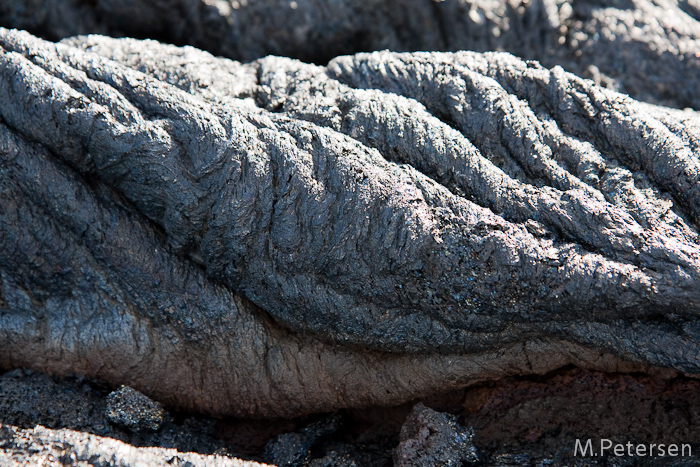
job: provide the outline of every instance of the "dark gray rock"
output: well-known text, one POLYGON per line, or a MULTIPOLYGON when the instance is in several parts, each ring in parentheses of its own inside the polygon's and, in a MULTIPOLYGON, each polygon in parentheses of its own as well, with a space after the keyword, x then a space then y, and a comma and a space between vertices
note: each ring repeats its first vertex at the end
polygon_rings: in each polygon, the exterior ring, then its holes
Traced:
POLYGON ((24 427, 29 427, 39 424, 49 428, 64 427, 69 426, 77 430, 84 430, 89 427, 96 431, 105 431, 107 423, 103 416, 94 417, 100 409, 95 407, 91 396, 93 391, 88 387, 81 388, 64 384, 58 384, 49 376, 19 369, 5 373, 0 377, 0 423, 24 427))
POLYGON ((308 463, 309 467, 359 467, 358 463, 349 455, 345 453, 332 450, 323 457, 318 459, 315 459, 308 463))
MULTIPOLYGON (((602 437, 624 444, 630 440, 642 443, 690 443, 693 455, 698 452, 700 402, 697 397, 699 383, 696 379, 679 377, 667 380, 640 374, 599 373, 580 369, 569 369, 542 376, 513 377, 474 385, 439 402, 439 410, 462 414, 465 426, 474 426, 476 434, 473 440, 479 455, 479 465, 498 467, 560 466, 687 466, 700 464, 697 456, 661 457, 580 456, 572 454, 576 439, 591 439, 596 446, 602 437)), ((106 422, 104 415, 107 394, 104 383, 75 377, 55 378, 27 371, 16 370, 0 376, 0 423, 29 429, 41 424, 51 429, 68 428, 98 435, 98 439, 113 438, 135 446, 175 448, 180 452, 229 455, 236 447, 211 438, 222 431, 250 433, 249 422, 232 420, 211 424, 200 418, 190 418, 180 425, 168 420, 159 432, 132 432, 106 422)), ((258 422, 259 435, 270 437, 266 427, 285 424, 304 442, 309 439, 306 433, 319 435, 305 446, 308 461, 301 464, 315 467, 391 466, 391 452, 399 443, 399 432, 411 408, 401 407, 345 411, 341 428, 332 433, 327 429, 337 425, 332 417, 319 423, 280 421, 258 422), (366 423, 368 419, 380 420, 380 425, 366 423)), ((16 462, 1 458, 0 465, 22 465, 20 453, 26 455, 33 445, 29 442, 34 432, 24 430, 22 445, 12 444, 12 455, 16 462)), ((31 466, 42 461, 50 466, 56 456, 51 451, 39 449, 31 460, 31 466)), ((454 420, 450 415, 427 411, 433 421, 454 420)), ((72 458, 69 452, 62 460, 69 465, 72 458)), ((287 444, 286 449, 301 451, 298 446, 287 444)), ((431 396, 432 405, 441 399, 431 396)), ((246 448, 247 457, 254 454, 246 448)))
POLYGON ((270 440, 266 445, 263 456, 266 461, 280 467, 296 467, 308 464, 310 451, 312 447, 316 444, 323 438, 335 432, 339 427, 341 420, 339 416, 333 416, 311 424, 298 432, 284 433, 270 440))
POLYGON ((107 398, 106 416, 111 422, 125 427, 134 431, 141 431, 145 430, 156 431, 160 429, 168 414, 159 403, 154 401, 137 391, 127 386, 122 386, 109 394, 107 398))
POLYGON ((611 371, 646 371, 653 367, 698 374, 700 292, 698 119, 695 115, 642 104, 558 69, 549 70, 506 54, 365 54, 336 58, 325 68, 276 57, 243 65, 190 48, 93 36, 54 45, 18 31, 0 30, 0 176, 1 365, 83 373, 130 386, 165 404, 220 415, 288 416, 340 408, 399 403, 422 395, 508 374, 540 373, 569 364, 611 371))
POLYGON ((217 438, 218 431, 216 421, 198 416, 186 416, 182 414, 176 419, 166 418, 158 431, 143 430, 135 431, 110 422, 106 415, 107 409, 107 400, 111 389, 103 382, 84 378, 77 376, 62 378, 34 372, 17 369, 0 375, 0 424, 15 426, 19 428, 32 428, 39 425, 52 429, 67 428, 121 441, 135 446, 149 446, 176 449, 182 452, 197 452, 201 454, 227 453, 231 451, 222 440, 217 438))
POLYGON ((523 58, 538 60, 549 68, 559 64, 569 71, 647 101, 680 107, 700 107, 700 6, 696 0, 535 0, 522 2, 503 0, 341 0, 330 2, 319 0, 161 0, 95 1, 65 0, 31 1, 1 0, 0 5, 0 25, 25 29, 53 40, 87 33, 158 39, 177 44, 187 44, 235 59, 247 61, 270 55, 282 55, 323 64, 338 55, 385 49, 396 51, 442 50, 507 51, 523 58))
POLYGON ((393 454, 394 466, 399 467, 433 467, 456 466, 474 463, 479 460, 473 441, 474 433, 473 429, 464 427, 458 424, 456 417, 448 414, 437 412, 420 403, 415 406, 401 429, 400 442, 393 454))

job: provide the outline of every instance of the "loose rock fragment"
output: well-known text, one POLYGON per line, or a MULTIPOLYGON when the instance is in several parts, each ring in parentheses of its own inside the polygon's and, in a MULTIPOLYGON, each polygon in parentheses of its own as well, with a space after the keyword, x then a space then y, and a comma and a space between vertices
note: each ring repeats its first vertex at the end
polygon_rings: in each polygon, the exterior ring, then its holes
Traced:
POLYGON ((276 437, 268 442, 265 448, 264 455, 265 460, 280 467, 294 467, 308 464, 309 450, 322 438, 336 431, 339 427, 341 420, 339 416, 331 416, 329 418, 313 423, 299 432, 285 433, 276 437))
POLYGON ((412 410, 402 428, 400 438, 400 443, 394 451, 393 458, 395 467, 403 467, 458 466, 478 461, 478 457, 472 440, 474 435, 473 429, 460 426, 454 416, 432 410, 419 403, 412 410))
POLYGON ((141 431, 145 430, 158 431, 165 420, 167 413, 159 402, 154 401, 137 391, 127 386, 123 386, 108 395, 105 415, 111 422, 116 424, 121 425, 134 431, 141 431))

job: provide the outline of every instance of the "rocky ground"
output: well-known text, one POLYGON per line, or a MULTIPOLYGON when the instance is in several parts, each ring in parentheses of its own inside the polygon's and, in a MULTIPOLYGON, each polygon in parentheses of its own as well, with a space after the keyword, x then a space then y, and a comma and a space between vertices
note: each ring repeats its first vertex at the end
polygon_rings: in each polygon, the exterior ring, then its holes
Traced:
POLYGON ((0 465, 140 465, 436 466, 700 466, 700 328, 698 324, 700 189, 700 17, 699 0, 389 0, 385 1, 71 0, 0 1, 0 26, 22 28, 59 45, 16 31, 0 29, 0 465), (686 445, 694 456, 575 455, 576 440, 639 445, 686 445), (339 55, 383 49, 505 51, 515 54, 439 53, 339 55), (128 36, 193 46, 246 63, 155 42, 74 34, 128 36), (161 404, 123 384, 130 384, 159 399, 161 404))
POLYGON ((611 374, 569 368, 542 377, 509 378, 393 407, 349 410, 294 419, 260 421, 206 418, 190 414, 163 411, 156 405, 144 410, 143 402, 103 382, 79 377, 57 378, 27 370, 16 370, 0 375, 0 465, 32 465, 41 461, 46 465, 191 465, 255 465, 259 462, 285 466, 422 466, 445 465, 505 466, 677 466, 700 465, 697 455, 700 450, 700 381, 679 376, 611 374), (627 456, 573 456, 576 439, 611 440, 622 443, 688 443, 694 456, 663 457, 627 456), (114 400, 120 395, 128 400, 119 407, 114 400), (153 414, 163 422, 153 425, 153 414))

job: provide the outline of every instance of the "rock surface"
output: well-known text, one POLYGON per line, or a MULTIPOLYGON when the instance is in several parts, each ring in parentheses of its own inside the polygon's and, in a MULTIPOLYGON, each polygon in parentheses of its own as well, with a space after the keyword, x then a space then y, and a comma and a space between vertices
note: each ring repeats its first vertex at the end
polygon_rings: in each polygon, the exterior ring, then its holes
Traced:
MULTIPOLYGON (((175 462, 180 453, 195 452, 203 456, 184 455, 180 460, 187 459, 195 466, 212 459, 215 455, 263 461, 265 441, 279 446, 279 440, 300 440, 297 444, 286 442, 275 454, 304 453, 294 465, 320 467, 387 467, 392 465, 392 453, 400 444, 400 432, 405 432, 404 440, 413 440, 410 452, 428 454, 458 466, 460 454, 478 453, 479 464, 496 467, 573 465, 578 466, 683 466, 700 465, 700 401, 697 397, 700 380, 681 377, 666 379, 645 375, 615 374, 569 368, 543 376, 513 377, 484 383, 426 399, 426 408, 411 402, 398 407, 343 411, 330 416, 280 421, 208 420, 202 417, 179 414, 166 421, 158 432, 145 431, 135 432, 110 423, 104 413, 111 387, 103 382, 77 377, 61 378, 17 370, 0 375, 0 423, 6 430, 0 430, 0 452, 7 455, 0 460, 1 465, 28 465, 20 461, 29 459, 29 465, 63 462, 67 465, 90 465, 72 456, 77 430, 93 435, 78 437, 80 443, 110 438, 130 444, 128 460, 136 453, 166 455, 175 462), (689 443, 693 456, 661 457, 636 456, 606 457, 572 455, 576 439, 598 441, 602 438, 621 443, 689 443), (465 426, 475 427, 473 433, 461 448, 444 434, 472 433, 465 426), (49 450, 43 445, 47 431, 53 440, 49 450), (435 446, 442 446, 456 456, 443 455, 435 446), (35 434, 44 441, 31 442, 35 434), (33 430, 38 424, 47 428, 33 430)), ((97 460, 104 459, 104 453, 95 452, 97 460)), ((277 465, 283 459, 267 459, 277 465)))
POLYGON ((305 465, 309 463, 309 457, 311 448, 323 438, 337 431, 341 422, 340 417, 335 416, 312 424, 297 432, 284 433, 270 440, 266 445, 263 455, 266 461, 279 467, 290 467, 300 465, 305 465))
MULTIPOLYGON (((0 26, 19 26, 53 40, 88 33, 153 37, 252 62, 241 64, 189 48, 95 36, 72 38, 57 46, 20 33, 0 30, 0 369, 21 367, 106 378, 98 392, 81 377, 64 382, 25 370, 0 376, 0 465, 253 465, 213 454, 228 451, 212 434, 222 428, 240 445, 269 443, 265 458, 278 464, 325 466, 387 465, 411 402, 396 409, 352 409, 330 423, 282 421, 273 429, 188 418, 164 419, 159 431, 125 429, 105 416, 106 394, 120 384, 130 384, 173 408, 222 415, 270 417, 400 402, 486 380, 432 401, 477 430, 466 446, 486 465, 668 466, 697 465, 696 459, 571 458, 572 440, 586 437, 647 442, 691 442, 699 452, 697 382, 676 373, 698 374, 698 160, 700 137, 698 114, 642 104, 595 86, 555 66, 654 104, 700 108, 700 5, 695 1, 458 1, 400 0, 360 2, 162 0, 158 2, 57 0, 22 2, 0 0, 0 26), (503 54, 384 53, 335 56, 385 48, 396 50, 505 50, 542 64, 503 54), (389 444, 378 444, 376 427, 351 436, 352 420, 382 419, 380 433, 389 444), (272 52, 328 66, 318 66, 267 55, 272 52), (534 377, 512 375, 540 374, 572 363, 578 367, 534 377), (644 373, 600 373, 580 368, 644 373)), ((395 461, 452 464, 461 460, 448 432, 461 429, 453 417, 418 406, 406 421, 395 461)), ((139 407, 138 400, 125 397, 119 415, 139 407)))
POLYGON ((396 51, 443 50, 507 51, 526 59, 536 59, 548 67, 559 65, 574 73, 648 101, 679 107, 700 107, 700 5, 697 0, 445 0, 338 0, 331 2, 320 0, 162 0, 158 1, 66 0, 27 1, 1 0, 0 5, 0 25, 25 29, 53 40, 75 35, 92 33, 158 39, 182 45, 187 44, 238 60, 249 61, 268 55, 282 55, 322 64, 339 55, 386 49, 396 51))
POLYGON ((141 431, 145 430, 156 431, 160 429, 168 414, 158 402, 154 401, 137 391, 127 386, 122 386, 108 395, 107 399, 106 416, 113 423, 124 426, 126 428, 135 431, 141 431))
POLYGON ((473 464, 479 460, 473 443, 474 431, 459 425, 455 417, 432 410, 419 403, 412 410, 402 428, 400 437, 401 441, 393 453, 394 467, 440 467, 473 464))
POLYGON ((64 466, 68 465, 101 467, 108 466, 138 467, 142 466, 163 467, 179 466, 186 467, 254 467, 262 464, 219 456, 204 456, 192 453, 182 453, 173 449, 153 448, 137 448, 116 440, 64 429, 52 430, 40 426, 30 429, 19 429, 15 427, 0 424, 0 464, 8 466, 34 465, 55 466, 64 466))
POLYGON ((218 415, 284 417, 343 408, 399 403, 431 393, 512 374, 543 373, 568 364, 610 371, 651 371, 654 367, 695 374, 699 373, 700 254, 697 227, 700 216, 699 121, 694 113, 647 106, 555 68, 550 70, 507 54, 378 53, 339 57, 323 68, 277 57, 241 64, 189 48, 92 36, 54 45, 23 32, 0 29, 0 248, 0 366, 85 374, 132 387, 169 406, 218 415))
MULTIPOLYGON (((217 436, 216 421, 193 415, 182 415, 164 420, 158 431, 145 430, 135 431, 113 422, 107 416, 107 400, 113 388, 101 381, 79 377, 58 378, 25 370, 14 370, 0 375, 0 424, 26 429, 40 425, 48 429, 56 430, 64 428, 87 433, 103 438, 111 438, 136 447, 158 447, 177 450, 181 452, 195 452, 205 455, 228 453, 233 452, 217 436)), ((243 456, 249 449, 243 443, 237 443, 236 455, 243 456)))

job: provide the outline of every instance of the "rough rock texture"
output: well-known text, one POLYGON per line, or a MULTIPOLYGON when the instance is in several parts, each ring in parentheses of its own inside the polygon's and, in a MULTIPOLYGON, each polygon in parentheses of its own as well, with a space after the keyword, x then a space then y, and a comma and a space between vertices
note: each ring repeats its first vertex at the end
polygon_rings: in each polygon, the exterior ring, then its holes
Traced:
POLYGON ((442 413, 437 412, 421 404, 417 404, 407 418, 401 430, 400 442, 393 454, 394 466, 399 467, 439 467, 472 464, 479 460, 473 442, 474 430, 459 425, 455 417, 442 413))
POLYGON ((23 32, 0 30, 0 343, 0 366, 85 374, 132 387, 167 405, 219 415, 280 416, 401 402, 436 391, 511 374, 542 373, 568 364, 610 371, 649 371, 659 368, 695 374, 699 372, 700 251, 696 234, 700 213, 699 123, 695 115, 641 104, 556 68, 551 71, 507 54, 363 54, 335 59, 325 68, 274 57, 244 65, 189 48, 92 36, 54 45, 23 32))
MULTIPOLYGON (((700 439, 700 380, 684 377, 662 379, 645 375, 602 373, 572 367, 541 376, 510 377, 484 383, 424 399, 426 417, 410 416, 415 401, 395 407, 345 410, 333 415, 280 421, 209 420, 203 417, 178 414, 165 422, 161 430, 134 432, 108 422, 104 414, 111 386, 97 380, 74 377, 62 378, 18 370, 0 375, 0 424, 13 425, 29 437, 37 424, 53 430, 57 438, 77 430, 104 438, 113 438, 137 447, 154 447, 206 455, 236 456, 255 461, 265 460, 265 441, 280 448, 275 454, 304 453, 294 465, 321 467, 342 466, 387 467, 392 465, 392 452, 400 443, 400 432, 410 426, 427 427, 426 437, 411 438, 436 441, 429 430, 463 432, 464 428, 450 423, 455 419, 450 413, 459 416, 459 426, 474 426, 474 435, 466 445, 476 447, 480 465, 500 466, 682 466, 699 465, 700 439), (617 457, 573 456, 575 439, 592 439, 597 444, 601 437, 622 443, 632 440, 643 443, 690 443, 693 456, 649 458, 633 456, 617 457)), ((0 448, 12 450, 16 463, 0 461, 0 465, 24 465, 16 454, 31 445, 25 437, 15 437, 0 448)), ((49 451, 42 450, 43 457, 35 456, 30 464, 53 461, 49 451)), ((442 456, 442 460, 458 465, 460 449, 451 448, 456 457, 442 456)), ((411 452, 441 454, 433 448, 411 452)), ((67 454, 62 460, 70 466, 71 457, 67 454)), ((413 444, 430 448, 431 442, 413 444)), ((279 458, 270 463, 281 465, 279 458)))
POLYGON ((250 449, 241 442, 226 443, 219 439, 216 421, 193 415, 179 415, 165 420, 158 431, 143 430, 135 431, 113 423, 106 415, 107 401, 111 387, 102 381, 73 376, 65 378, 54 377, 25 370, 14 370, 0 375, 0 424, 8 425, 26 429, 41 425, 48 429, 67 429, 89 433, 99 437, 110 438, 138 447, 157 447, 175 449, 181 452, 195 452, 206 455, 236 453, 237 457, 245 456, 250 449))
POLYGON ((134 431, 140 431, 145 430, 156 431, 160 429, 168 414, 158 402, 154 401, 137 391, 127 386, 122 386, 108 395, 107 399, 106 416, 111 422, 125 427, 134 431))
POLYGON ((331 2, 320 0, 161 0, 95 1, 69 0, 27 1, 1 0, 0 5, 0 25, 25 29, 53 40, 73 35, 93 33, 158 39, 182 45, 187 44, 235 59, 248 61, 272 54, 292 57, 323 64, 337 55, 384 49, 396 51, 439 50, 507 51, 526 59, 537 59, 546 66, 562 65, 569 71, 645 100, 677 107, 700 107, 700 3, 696 0, 470 0, 338 0, 331 2))
POLYGON ((460 406, 465 425, 472 426, 476 432, 475 443, 482 448, 486 446, 503 448, 517 446, 524 440, 554 445, 550 438, 566 438, 562 446, 573 446, 574 439, 615 439, 621 442, 628 438, 645 443, 700 443, 700 403, 694 395, 700 385, 700 381, 684 378, 662 379, 644 375, 598 373, 570 368, 545 377, 505 378, 499 381, 480 383, 459 394, 460 406))
POLYGON ((340 418, 336 416, 312 424, 300 431, 282 434, 270 440, 266 445, 263 456, 267 462, 282 467, 301 465, 308 463, 309 459, 310 449, 324 437, 337 431, 341 422, 340 418))
POLYGON ((132 467, 148 466, 159 467, 183 466, 192 467, 254 467, 262 464, 219 456, 205 456, 193 453, 182 453, 173 449, 153 448, 137 448, 116 440, 64 429, 52 430, 40 426, 30 429, 20 429, 0 423, 0 464, 8 466, 20 466, 39 465, 56 467, 70 465, 85 467, 92 466, 96 467, 109 466, 132 467))

